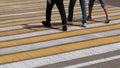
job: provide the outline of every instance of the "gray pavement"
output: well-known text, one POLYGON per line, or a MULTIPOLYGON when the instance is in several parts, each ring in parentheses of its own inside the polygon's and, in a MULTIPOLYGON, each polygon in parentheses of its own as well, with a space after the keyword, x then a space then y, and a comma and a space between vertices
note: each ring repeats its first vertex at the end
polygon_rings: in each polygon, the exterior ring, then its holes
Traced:
MULTIPOLYGON (((98 55, 92 56, 81 58, 76 59, 68 61, 58 63, 45 66, 39 67, 36 68, 60 68, 65 67, 71 65, 79 64, 82 63, 96 60, 101 59, 102 59, 113 56, 120 55, 120 50, 118 50, 116 51, 110 52, 98 55)), ((81 68, 120 68, 120 59, 116 59, 118 60, 114 60, 106 62, 96 64, 90 65, 83 67, 78 67, 81 68)))
POLYGON ((120 68, 120 59, 115 59, 117 60, 114 60, 106 62, 101 63, 88 66, 84 67, 81 68, 120 68))

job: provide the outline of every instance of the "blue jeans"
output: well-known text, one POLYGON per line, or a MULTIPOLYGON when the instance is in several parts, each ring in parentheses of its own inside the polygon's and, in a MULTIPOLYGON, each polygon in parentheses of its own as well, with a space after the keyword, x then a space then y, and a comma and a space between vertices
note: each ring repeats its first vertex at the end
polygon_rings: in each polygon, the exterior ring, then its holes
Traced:
MULTIPOLYGON (((73 21, 73 12, 76 1, 77 0, 70 0, 69 9, 68 21, 73 21)), ((80 2, 82 13, 82 18, 83 20, 82 21, 86 22, 86 4, 85 0, 79 0, 80 2)))

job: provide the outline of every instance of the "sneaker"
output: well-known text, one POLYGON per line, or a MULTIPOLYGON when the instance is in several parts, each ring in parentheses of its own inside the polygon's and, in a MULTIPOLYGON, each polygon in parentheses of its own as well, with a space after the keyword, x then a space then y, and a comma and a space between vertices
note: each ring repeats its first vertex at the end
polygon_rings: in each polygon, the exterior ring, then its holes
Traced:
POLYGON ((108 19, 104 22, 107 24, 111 22, 110 21, 112 20, 108 19))
POLYGON ((51 27, 51 26, 50 22, 42 21, 42 24, 47 27, 51 27))
POLYGON ((63 25, 63 31, 67 31, 67 26, 65 25, 63 25))
POLYGON ((82 27, 86 27, 87 25, 87 23, 86 22, 82 22, 81 28, 82 27))
POLYGON ((88 16, 87 19, 88 21, 92 21, 93 20, 92 17, 88 16))

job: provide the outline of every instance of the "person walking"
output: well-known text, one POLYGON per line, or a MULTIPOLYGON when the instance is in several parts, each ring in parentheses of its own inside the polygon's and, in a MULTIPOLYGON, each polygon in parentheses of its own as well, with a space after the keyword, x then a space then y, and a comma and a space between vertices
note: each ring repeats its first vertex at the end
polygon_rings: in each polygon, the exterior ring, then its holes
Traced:
POLYGON ((63 30, 62 28, 63 31, 67 31, 67 27, 66 23, 67 25, 66 17, 65 8, 64 7, 63 0, 47 0, 47 4, 46 13, 46 21, 42 21, 42 24, 47 27, 51 27, 51 22, 50 24, 51 19, 51 15, 52 9, 55 3, 57 6, 57 7, 59 10, 61 16, 62 22, 62 26, 63 30))
MULTIPOLYGON (((81 6, 82 14, 82 25, 80 26, 85 27, 87 22, 86 21, 86 1, 84 0, 79 0, 81 6)), ((68 23, 71 24, 72 24, 73 20, 73 14, 74 8, 76 1, 77 0, 70 0, 69 6, 69 10, 67 11, 69 11, 68 16, 68 23)))
MULTIPOLYGON (((105 0, 99 0, 100 3, 102 8, 103 8, 105 13, 106 17, 105 23, 109 23, 110 21, 110 19, 108 15, 108 9, 107 9, 105 0)), ((91 21, 89 20, 93 20, 92 17, 92 11, 94 4, 95 0, 89 0, 89 13, 87 19, 87 20, 91 21)))

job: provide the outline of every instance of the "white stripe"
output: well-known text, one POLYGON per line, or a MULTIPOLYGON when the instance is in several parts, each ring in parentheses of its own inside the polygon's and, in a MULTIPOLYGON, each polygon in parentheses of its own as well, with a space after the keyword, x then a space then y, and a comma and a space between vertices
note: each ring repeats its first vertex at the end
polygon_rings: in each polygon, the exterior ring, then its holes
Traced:
POLYGON ((84 63, 82 63, 70 66, 64 67, 65 68, 78 68, 91 65, 101 63, 110 61, 118 59, 120 59, 120 55, 116 55, 118 56, 114 56, 102 59, 91 61, 84 63))
MULTIPOLYGON (((10 30, 19 29, 23 28, 22 24, 21 26, 14 26, 8 27, 0 28, 0 31, 6 31, 10 30)), ((111 16, 120 15, 119 11, 118 13, 112 13, 108 15, 111 16)), ((103 15, 98 15, 92 17, 94 18, 99 18, 104 16, 104 13, 103 15)), ((53 21, 51 22, 55 22, 57 21, 53 21)), ((42 25, 42 23, 39 24, 42 25)))
POLYGON ((3 65, 0 65, 0 68, 7 68, 3 65))
MULTIPOLYGON (((5 41, 17 39, 25 38, 37 36, 49 34, 55 33, 59 33, 62 32, 62 31, 54 29, 48 29, 50 30, 38 31, 28 33, 20 34, 7 36, 0 37, 0 41, 5 41)), ((104 26, 107 24, 105 24, 102 22, 97 22, 95 23, 89 24, 88 23, 87 28, 97 27, 100 26, 104 26)), ((68 26, 68 31, 76 30, 83 29, 85 29, 81 27, 71 26, 69 28, 68 26)), ((110 24, 107 25, 113 25, 114 24, 120 23, 119 21, 120 21, 120 20, 114 20, 115 21, 111 21, 110 24)), ((61 29, 61 28, 60 27, 60 29, 61 29)))
POLYGON ((12 65, 8 64, 3 67, 0 67, 1 68, 16 68, 12 65))
POLYGON ((93 39, 105 37, 116 35, 120 35, 120 30, 116 30, 112 31, 103 32, 88 34, 79 36, 75 36, 67 38, 59 39, 52 40, 48 41, 35 43, 31 44, 22 45, 14 47, 2 48, 0 50, 0 55, 4 55, 7 54, 20 52, 25 51, 38 49, 47 47, 56 46, 63 44, 67 44, 70 43, 83 41, 93 39))
MULTIPOLYGON (((56 55, 55 55, 44 57, 34 59, 22 61, 15 63, 17 62, 11 63, 8 64, 15 66, 17 68, 17 67, 21 67, 22 66, 24 68, 23 66, 26 66, 26 68, 32 68, 45 65, 52 64, 56 63, 61 62, 67 61, 75 59, 80 58, 91 56, 97 55, 105 53, 114 51, 119 50, 120 50, 120 43, 117 43, 113 44, 107 45, 96 47, 85 49, 74 51, 60 54, 56 55), (17 66, 18 65, 20 66, 17 66)), ((7 64, 4 64, 5 67, 7 64)))

